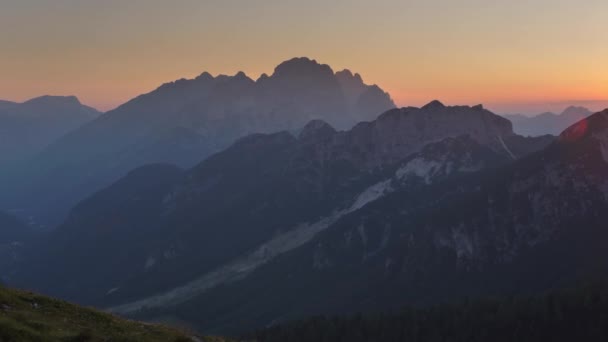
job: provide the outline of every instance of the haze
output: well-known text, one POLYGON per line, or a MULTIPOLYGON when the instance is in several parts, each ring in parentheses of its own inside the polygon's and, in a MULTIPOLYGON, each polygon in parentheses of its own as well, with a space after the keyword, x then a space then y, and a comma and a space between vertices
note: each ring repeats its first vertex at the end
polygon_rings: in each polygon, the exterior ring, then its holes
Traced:
POLYGON ((460 1, 346 0, 305 2, 284 0, 249 1, 151 0, 8 0, 2 2, 0 13, 0 94, 8 100, 22 101, 43 94, 76 95, 85 103, 102 110, 108 110, 141 93, 149 91, 164 82, 185 77, 193 77, 203 72, 234 74, 241 69, 252 77, 271 72, 276 64, 294 56, 310 56, 337 69, 347 68, 361 73, 368 83, 376 83, 391 93, 398 105, 421 105, 436 97, 447 103, 484 103, 493 110, 505 112, 536 112, 561 108, 568 104, 584 104, 596 110, 607 105, 608 91, 608 39, 607 2, 603 0, 572 1, 558 0, 512 1, 466 0, 460 1))

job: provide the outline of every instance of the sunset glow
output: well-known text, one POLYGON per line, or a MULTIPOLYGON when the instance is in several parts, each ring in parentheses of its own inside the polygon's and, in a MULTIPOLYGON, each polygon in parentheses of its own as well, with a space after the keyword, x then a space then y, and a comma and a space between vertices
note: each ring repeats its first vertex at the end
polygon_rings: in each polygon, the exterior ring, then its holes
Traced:
POLYGON ((9 0, 0 13, 0 96, 5 100, 21 101, 44 94, 75 95, 84 103, 103 110, 108 110, 163 83, 184 77, 191 78, 205 71, 215 74, 234 74, 241 69, 254 79, 262 73, 270 73, 279 62, 297 56, 307 56, 338 69, 348 68, 361 74, 367 83, 376 83, 389 92, 399 105, 420 105, 436 98, 451 104, 482 102, 493 110, 533 112, 572 103, 584 103, 594 110, 608 106, 608 20, 608 2, 595 0, 577 2, 561 0, 509 1, 420 1, 383 0, 374 2, 351 0, 298 2, 273 0, 257 1, 140 0, 76 1, 9 0))

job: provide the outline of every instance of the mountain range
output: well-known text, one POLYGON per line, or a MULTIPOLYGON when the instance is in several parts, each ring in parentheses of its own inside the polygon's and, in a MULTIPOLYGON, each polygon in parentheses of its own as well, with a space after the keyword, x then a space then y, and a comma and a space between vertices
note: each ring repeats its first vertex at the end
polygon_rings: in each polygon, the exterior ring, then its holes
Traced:
POLYGON ((590 110, 584 107, 570 106, 561 113, 557 114, 550 112, 543 113, 532 117, 519 114, 509 115, 503 116, 511 121, 515 132, 524 136, 537 136, 549 134, 552 135, 558 135, 568 127, 592 114, 590 110))
POLYGON ((117 307, 116 311, 149 318, 168 313, 204 328, 221 330, 246 329, 271 325, 283 321, 322 314, 342 314, 360 312, 384 312, 398 309, 404 305, 427 305, 473 297, 534 293, 575 284, 579 281, 605 275, 608 269, 605 247, 608 237, 605 227, 608 197, 608 109, 579 122, 562 133, 557 141, 540 151, 496 169, 487 168, 471 174, 439 180, 417 191, 411 188, 387 193, 360 209, 343 216, 301 247, 274 259, 243 279, 215 287, 174 306, 162 307, 157 297, 136 305, 117 307))
MULTIPOLYGON (((296 135, 286 131, 269 134, 254 134, 241 139, 227 149, 212 156, 189 170, 168 164, 153 164, 136 169, 117 182, 84 200, 73 209, 65 222, 41 244, 30 247, 9 282, 82 303, 106 307, 120 314, 138 314, 143 310, 161 310, 190 303, 211 291, 233 283, 246 284, 249 277, 257 282, 257 272, 281 257, 308 250, 315 240, 340 222, 365 210, 373 203, 394 193, 424 194, 427 188, 444 179, 509 164, 545 147, 553 141, 553 137, 525 138, 514 134, 509 121, 478 106, 447 107, 436 100, 421 108, 412 107, 389 110, 373 121, 360 123, 348 131, 338 131, 324 121, 312 120, 296 135)), ((317 261, 321 270, 325 262, 322 258, 317 261)), ((259 308, 269 308, 273 300, 259 308)))
POLYGON ((254 81, 241 72, 233 76, 202 74, 194 79, 183 79, 162 85, 158 89, 134 99, 61 137, 35 157, 11 170, 10 174, 0 179, 0 184, 5 190, 0 196, 0 205, 22 211, 48 227, 61 222, 69 209, 83 198, 108 185, 134 168, 152 163, 170 163, 183 167, 191 167, 208 156, 227 147, 238 138, 254 133, 269 133, 284 130, 297 131, 312 119, 321 119, 340 129, 346 129, 361 121, 372 120, 381 113, 395 107, 389 95, 378 87, 364 84, 360 76, 347 70, 335 72, 328 66, 306 58, 295 58, 278 65, 271 76, 264 75, 254 81))
MULTIPOLYGON (((0 178, 0 204, 11 213, 37 218, 25 221, 0 211, 0 275, 3 282, 141 320, 169 322, 207 332, 236 334, 311 316, 395 311, 405 306, 428 306, 470 297, 532 294, 566 286, 608 273, 605 223, 608 215, 608 110, 590 115, 585 109, 572 107, 559 116, 546 114, 533 119, 512 116, 514 123, 479 106, 447 106, 435 100, 422 107, 395 108, 389 95, 347 70, 339 72, 308 58, 297 58, 279 64, 272 75, 253 80, 242 73, 231 76, 203 74, 195 79, 168 83, 78 127, 53 141, 41 144, 40 151, 11 164, 0 178), (43 232, 32 228, 38 221, 57 228, 43 232)), ((23 105, 0 101, 0 112, 23 105)), ((69 102, 82 107, 76 99, 44 99, 50 103, 69 102)))

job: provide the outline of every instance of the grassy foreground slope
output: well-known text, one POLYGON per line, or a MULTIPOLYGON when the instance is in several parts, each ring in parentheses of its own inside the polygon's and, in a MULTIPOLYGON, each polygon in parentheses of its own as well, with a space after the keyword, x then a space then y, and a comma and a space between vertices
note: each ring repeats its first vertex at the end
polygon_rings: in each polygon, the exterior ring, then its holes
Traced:
POLYGON ((118 317, 91 309, 81 307, 61 301, 23 291, 8 289, 0 286, 0 342, 57 341, 91 342, 102 341, 160 341, 165 342, 190 341, 219 342, 226 341, 220 338, 201 337, 188 334, 165 326, 126 320, 118 317))

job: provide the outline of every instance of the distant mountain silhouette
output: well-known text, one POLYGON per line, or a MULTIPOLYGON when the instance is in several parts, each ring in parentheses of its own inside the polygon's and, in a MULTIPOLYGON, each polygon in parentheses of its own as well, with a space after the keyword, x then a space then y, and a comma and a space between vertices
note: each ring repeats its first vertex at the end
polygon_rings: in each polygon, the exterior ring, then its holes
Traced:
POLYGON ((584 107, 571 106, 567 108, 560 114, 555 114, 550 112, 544 113, 531 117, 519 114, 511 115, 503 115, 513 123, 513 128, 516 133, 526 136, 538 136, 547 134, 558 135, 567 128, 578 121, 587 117, 593 113, 590 110, 584 107))
POLYGON ((194 79, 168 83, 149 93, 138 97, 61 138, 29 163, 24 165, 5 180, 7 191, 0 195, 1 202, 24 209, 48 222, 58 222, 72 205, 84 197, 114 181, 133 168, 149 163, 166 162, 189 167, 215 152, 225 148, 235 140, 251 133, 268 133, 284 130, 297 131, 312 119, 321 119, 338 128, 349 128, 359 121, 371 120, 394 105, 388 94, 376 86, 365 85, 360 77, 348 71, 334 73, 330 67, 306 58, 296 58, 280 64, 270 76, 262 75, 256 82, 241 72, 233 76, 222 75, 215 77, 206 72, 194 79))
POLYGON ((0 167, 4 167, 8 164, 25 160, 40 152, 55 140, 70 131, 97 117, 100 113, 94 109, 81 104, 76 97, 43 96, 23 103, 17 103, 5 101, 0 101, 0 167))

